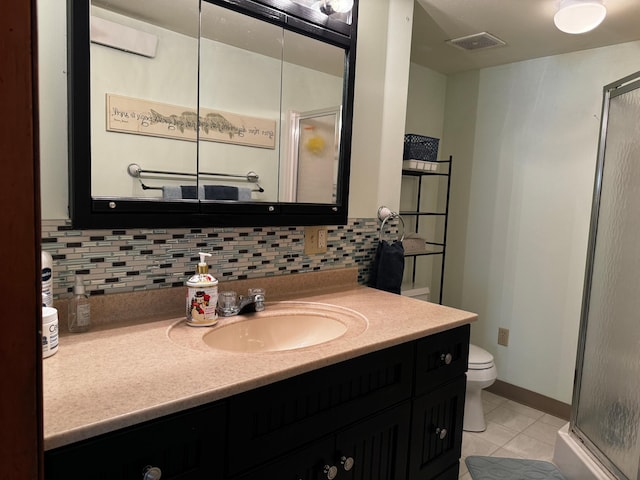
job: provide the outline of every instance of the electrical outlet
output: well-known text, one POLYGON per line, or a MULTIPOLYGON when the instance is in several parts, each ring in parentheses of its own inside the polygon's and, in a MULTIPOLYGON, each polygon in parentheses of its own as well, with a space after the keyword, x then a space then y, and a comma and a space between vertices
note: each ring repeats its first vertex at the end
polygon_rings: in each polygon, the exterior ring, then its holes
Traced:
POLYGON ((308 255, 312 254, 325 253, 327 250, 327 227, 321 226, 309 226, 304 228, 304 253, 308 255))
POLYGON ((498 332, 498 342, 497 340, 498 345, 507 346, 508 346, 509 340, 509 329, 499 327, 498 332))
POLYGON ((318 236, 317 241, 318 249, 324 252, 328 251, 327 250, 327 229, 325 228, 320 228, 318 231, 318 236))

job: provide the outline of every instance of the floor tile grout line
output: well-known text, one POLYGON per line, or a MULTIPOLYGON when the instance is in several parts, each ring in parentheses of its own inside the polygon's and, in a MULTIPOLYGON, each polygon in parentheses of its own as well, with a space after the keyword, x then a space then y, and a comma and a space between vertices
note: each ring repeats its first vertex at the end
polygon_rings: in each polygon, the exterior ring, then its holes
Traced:
MULTIPOLYGON (((485 409, 485 417, 501 408, 509 411, 512 419, 526 417, 526 420, 520 420, 527 424, 514 429, 515 425, 509 426, 487 419, 487 430, 483 432, 463 432, 463 447, 459 480, 472 480, 463 462, 466 457, 476 453, 465 452, 465 443, 472 441, 477 442, 475 446, 482 445, 487 456, 510 456, 516 458, 527 458, 551 461, 555 438, 552 444, 544 439, 544 429, 560 429, 563 420, 535 409, 487 392, 483 392, 483 405, 485 409), (490 438, 490 429, 494 430, 499 427, 506 436, 513 435, 501 445, 497 445, 495 436, 490 438), (532 445, 537 446, 537 450, 526 449, 532 445), (535 429, 541 429, 541 433, 535 429)), ((494 413, 493 417, 500 414, 494 413)))

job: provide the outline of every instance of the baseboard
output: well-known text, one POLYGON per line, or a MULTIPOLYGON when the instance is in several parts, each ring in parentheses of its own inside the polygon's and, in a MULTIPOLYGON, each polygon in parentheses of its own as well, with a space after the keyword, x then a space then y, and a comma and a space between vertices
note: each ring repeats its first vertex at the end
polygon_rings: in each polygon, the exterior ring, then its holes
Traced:
POLYGON ((504 382, 500 380, 496 380, 493 384, 485 390, 508 399, 528 406, 565 420, 569 421, 571 409, 571 405, 565 403, 526 389, 504 382))

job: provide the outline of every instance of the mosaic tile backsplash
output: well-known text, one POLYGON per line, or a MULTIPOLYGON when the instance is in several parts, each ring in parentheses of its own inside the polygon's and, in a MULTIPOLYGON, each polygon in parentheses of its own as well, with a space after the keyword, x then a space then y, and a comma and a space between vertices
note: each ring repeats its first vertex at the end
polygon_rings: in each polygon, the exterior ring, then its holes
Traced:
MULTIPOLYGON (((54 263, 54 297, 59 300, 72 291, 76 275, 83 275, 88 294, 95 295, 180 286, 194 273, 199 251, 211 252, 213 256, 207 259, 212 274, 221 281, 262 277, 340 268, 358 267, 358 283, 363 284, 367 282, 379 235, 377 218, 365 219, 350 219, 346 226, 328 226, 327 252, 323 254, 304 255, 304 227, 202 228, 164 229, 73 230, 65 220, 43 220, 42 225, 42 247, 52 255, 54 263)), ((384 233, 394 235, 397 229, 384 233)))

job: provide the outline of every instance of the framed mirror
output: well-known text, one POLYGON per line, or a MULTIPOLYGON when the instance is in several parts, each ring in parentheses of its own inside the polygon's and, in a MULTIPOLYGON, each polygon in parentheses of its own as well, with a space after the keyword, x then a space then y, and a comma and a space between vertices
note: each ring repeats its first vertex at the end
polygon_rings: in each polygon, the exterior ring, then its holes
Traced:
POLYGON ((77 2, 68 0, 70 215, 75 228, 238 226, 340 224, 347 222, 348 191, 357 3, 348 14, 327 15, 312 1, 193 0, 138 2, 122 0, 96 0, 77 2))

